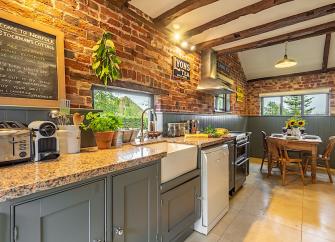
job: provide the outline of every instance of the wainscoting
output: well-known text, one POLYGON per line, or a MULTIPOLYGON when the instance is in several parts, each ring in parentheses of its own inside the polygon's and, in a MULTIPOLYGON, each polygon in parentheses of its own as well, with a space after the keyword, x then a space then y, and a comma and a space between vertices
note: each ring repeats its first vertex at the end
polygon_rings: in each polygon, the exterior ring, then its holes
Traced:
MULTIPOLYGON (((285 122, 289 117, 263 117, 248 117, 247 128, 248 131, 252 132, 251 141, 251 156, 256 157, 262 157, 263 149, 262 144, 262 140, 261 131, 265 131, 267 134, 276 133, 282 133, 282 128, 285 124, 285 122)), ((319 146, 319 152, 321 153, 325 147, 326 142, 329 136, 335 135, 335 116, 319 116, 315 117, 303 117, 307 122, 306 133, 320 136, 324 143, 319 146)), ((335 168, 335 155, 333 152, 332 157, 332 167, 335 168)))
POLYGON ((247 131, 247 117, 240 116, 236 115, 224 114, 197 114, 179 113, 167 112, 161 113, 157 113, 158 119, 158 129, 162 131, 166 136, 168 123, 181 122, 194 119, 199 120, 199 124, 201 130, 208 126, 211 126, 215 128, 222 127, 226 128, 230 130, 239 131, 247 131))

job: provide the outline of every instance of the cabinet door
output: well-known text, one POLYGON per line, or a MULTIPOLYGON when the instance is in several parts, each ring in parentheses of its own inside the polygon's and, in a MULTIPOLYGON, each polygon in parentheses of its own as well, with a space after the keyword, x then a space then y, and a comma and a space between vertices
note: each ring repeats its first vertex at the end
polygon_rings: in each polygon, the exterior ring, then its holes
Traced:
POLYGON ((14 234, 16 234, 15 242, 82 242, 105 241, 105 181, 99 181, 94 183, 86 185, 33 201, 19 205, 14 207, 14 217, 15 221, 14 234))
POLYGON ((198 177, 181 185, 161 195, 162 204, 161 213, 161 225, 163 241, 166 242, 175 241, 179 241, 183 235, 183 233, 188 232, 195 222, 200 216, 200 200, 198 199, 200 195, 200 177, 198 177))
POLYGON ((149 167, 144 168, 113 177, 113 242, 151 242, 156 241, 156 237, 158 232, 158 195, 159 188, 158 165, 154 165, 149 167))

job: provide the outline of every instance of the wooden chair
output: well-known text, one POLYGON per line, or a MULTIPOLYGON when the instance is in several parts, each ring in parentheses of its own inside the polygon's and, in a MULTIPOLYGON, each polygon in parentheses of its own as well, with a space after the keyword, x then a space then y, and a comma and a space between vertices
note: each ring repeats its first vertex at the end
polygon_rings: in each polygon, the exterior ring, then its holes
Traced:
MULTIPOLYGON (((301 176, 301 180, 305 186, 304 177, 304 172, 302 164, 303 163, 303 159, 299 158, 290 158, 288 154, 288 150, 290 150, 289 144, 286 140, 282 139, 278 139, 269 137, 267 140, 268 140, 268 144, 271 144, 271 150, 275 148, 278 151, 276 151, 279 156, 279 160, 281 165, 282 185, 286 185, 286 175, 291 174, 297 174, 301 176), (292 165, 297 165, 298 167, 298 171, 293 171, 288 170, 288 167, 294 166, 292 165)), ((273 162, 269 162, 269 164, 272 163, 273 162)))
MULTIPOLYGON (((329 177, 330 182, 333 183, 333 181, 329 163, 331 154, 333 151, 335 147, 335 136, 330 136, 332 137, 329 137, 326 148, 323 154, 318 156, 317 165, 319 167, 325 168, 329 177)), ((311 156, 308 156, 307 158, 307 162, 305 166, 304 173, 306 173, 308 168, 309 166, 310 168, 311 160, 311 156)))
POLYGON ((265 140, 267 148, 267 152, 268 170, 268 177, 271 176, 273 165, 274 164, 276 163, 279 168, 281 169, 280 155, 277 144, 277 139, 267 136, 265 140))
POLYGON ((260 171, 262 171, 264 162, 268 162, 268 147, 266 139, 267 139, 267 135, 265 131, 261 131, 262 136, 263 148, 263 154, 262 161, 260 169, 260 171))

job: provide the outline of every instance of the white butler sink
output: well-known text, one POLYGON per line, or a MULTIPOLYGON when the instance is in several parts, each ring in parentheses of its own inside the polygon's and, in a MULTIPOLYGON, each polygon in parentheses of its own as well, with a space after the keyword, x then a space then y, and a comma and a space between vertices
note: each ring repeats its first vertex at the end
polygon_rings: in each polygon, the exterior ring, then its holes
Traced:
POLYGON ((166 143, 167 147, 167 156, 161 159, 161 183, 164 183, 184 174, 189 172, 197 168, 197 147, 192 145, 179 144, 173 143, 166 143))

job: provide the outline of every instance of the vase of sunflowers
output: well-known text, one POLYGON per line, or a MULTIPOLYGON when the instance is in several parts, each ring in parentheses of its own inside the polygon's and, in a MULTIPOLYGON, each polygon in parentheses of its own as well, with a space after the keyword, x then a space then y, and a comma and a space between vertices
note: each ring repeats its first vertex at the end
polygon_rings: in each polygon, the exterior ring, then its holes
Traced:
POLYGON ((304 132, 304 128, 306 124, 306 121, 300 117, 299 116, 295 116, 286 121, 286 127, 288 131, 287 130, 288 135, 290 135, 300 137, 303 132, 304 132))

